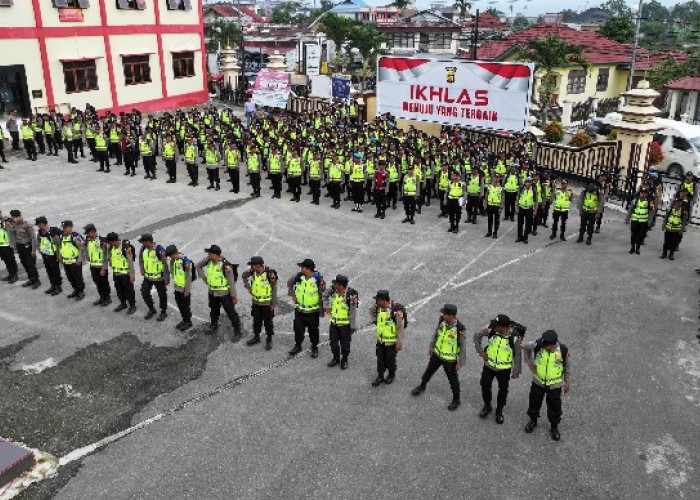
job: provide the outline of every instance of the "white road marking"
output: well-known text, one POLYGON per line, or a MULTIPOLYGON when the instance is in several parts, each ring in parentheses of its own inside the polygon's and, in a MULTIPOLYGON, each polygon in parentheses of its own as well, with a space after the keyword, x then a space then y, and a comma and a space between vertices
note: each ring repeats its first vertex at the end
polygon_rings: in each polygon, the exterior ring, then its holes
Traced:
POLYGON ((688 450, 675 441, 670 434, 666 434, 661 438, 657 444, 651 444, 645 449, 646 457, 646 470, 647 474, 652 474, 657 473, 662 484, 667 490, 673 489, 681 498, 684 497, 684 492, 680 488, 688 479, 688 475, 692 473, 693 469, 690 457, 688 450))
POLYGON ((412 271, 416 271, 417 270, 425 264, 425 262, 422 262, 420 263, 413 268, 412 271))
POLYGON ((51 357, 47 359, 33 364, 23 365, 22 370, 29 374, 38 374, 49 368, 57 366, 55 359, 51 357))
MULTIPOLYGON (((203 322, 209 323, 209 320, 195 315, 192 315, 192 318, 203 322)), ((176 306, 169 302, 168 301, 168 306, 174 310, 179 312, 179 310, 176 306)))

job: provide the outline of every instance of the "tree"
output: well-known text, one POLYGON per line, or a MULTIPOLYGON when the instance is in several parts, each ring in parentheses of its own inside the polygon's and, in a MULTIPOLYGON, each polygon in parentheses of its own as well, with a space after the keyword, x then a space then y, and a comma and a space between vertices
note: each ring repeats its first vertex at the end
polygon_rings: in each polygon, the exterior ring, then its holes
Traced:
POLYGON ((489 7, 485 12, 499 19, 505 16, 505 13, 493 7, 489 7))
POLYGON ((243 39, 241 30, 238 24, 234 22, 226 21, 222 19, 218 19, 209 29, 209 40, 207 44, 207 50, 210 52, 214 52, 218 51, 219 47, 224 47, 229 45, 241 48, 243 44, 243 39))
POLYGON ((454 6, 459 12, 459 19, 464 20, 466 17, 467 12, 471 9, 471 3, 467 0, 455 0, 454 6))
POLYGON ((358 24, 354 21, 334 14, 325 14, 321 20, 318 27, 319 31, 323 32, 335 45, 335 59, 334 64, 337 70, 341 64, 343 56, 342 53, 342 45, 349 39, 350 31, 358 24))
POLYGON ((651 87, 659 92, 664 92, 664 85, 669 82, 688 76, 695 74, 700 66, 700 55, 694 54, 685 62, 678 62, 671 58, 665 59, 654 65, 649 73, 649 82, 651 87))
POLYGON ((700 5, 696 0, 691 0, 684 3, 680 3, 675 5, 671 11, 671 18, 676 21, 682 23, 686 23, 692 19, 696 13, 700 12, 700 5))
POLYGON ((565 9, 560 12, 562 22, 566 23, 567 22, 571 21, 572 19, 578 15, 578 12, 572 9, 565 9))
POLYGON ((530 23, 528 19, 523 16, 522 14, 518 14, 512 23, 511 27, 513 32, 517 32, 521 31, 530 27, 530 23))
POLYGON ((347 36, 348 42, 348 51, 353 48, 357 49, 362 57, 362 73, 361 71, 362 81, 370 73, 370 69, 374 67, 378 55, 389 53, 386 46, 389 42, 388 38, 379 32, 374 24, 357 24, 350 29, 347 36))
POLYGON ((605 22, 598 31, 602 35, 612 40, 622 43, 629 43, 634 40, 635 32, 635 25, 631 19, 623 17, 612 17, 605 22))
POLYGON ((630 17, 631 13, 630 9, 624 0, 608 0, 599 7, 611 13, 615 17, 630 17))
POLYGON ((399 9, 399 11, 403 11, 409 4, 410 6, 410 1, 408 0, 394 0, 391 5, 393 5, 399 9))
POLYGON ((540 103, 542 111, 541 117, 541 126, 543 129, 548 120, 548 111, 552 95, 556 87, 557 68, 565 68, 574 65, 581 66, 586 73, 590 65, 583 54, 581 47, 568 42, 550 34, 538 39, 527 41, 527 51, 521 55, 520 59, 534 62, 539 70, 543 72, 539 89, 540 103))
POLYGON ((291 13, 280 6, 278 6, 273 9, 271 18, 270 22, 274 24, 292 24, 295 20, 294 16, 291 13))
POLYGON ((642 15, 641 17, 645 20, 654 21, 662 23, 666 23, 670 17, 670 11, 664 6, 656 0, 650 0, 652 1, 643 3, 642 10, 642 15))

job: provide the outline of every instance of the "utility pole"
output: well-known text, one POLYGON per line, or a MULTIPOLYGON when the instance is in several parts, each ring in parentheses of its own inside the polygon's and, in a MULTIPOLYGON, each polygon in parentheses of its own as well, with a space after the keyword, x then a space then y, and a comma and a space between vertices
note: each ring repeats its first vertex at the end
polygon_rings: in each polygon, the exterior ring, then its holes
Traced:
POLYGON ((477 60, 477 46, 479 26, 479 9, 477 9, 474 23, 473 28, 472 52, 472 60, 477 60))
POLYGON ((638 43, 640 31, 641 20, 642 16, 642 8, 643 0, 639 0, 639 3, 637 9, 635 34, 629 75, 627 85, 627 89, 628 93, 632 88, 636 61, 636 56, 638 47, 638 43))

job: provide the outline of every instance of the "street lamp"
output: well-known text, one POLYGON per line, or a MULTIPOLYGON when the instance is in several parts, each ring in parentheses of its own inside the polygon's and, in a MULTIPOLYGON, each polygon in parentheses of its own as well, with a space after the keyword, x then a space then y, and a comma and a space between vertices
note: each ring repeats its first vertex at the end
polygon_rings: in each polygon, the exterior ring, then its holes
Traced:
POLYGON ((630 71, 627 84, 627 89, 628 93, 632 88, 636 61, 636 56, 640 31, 641 19, 642 8, 643 0, 639 0, 638 5, 633 5, 630 10, 632 14, 636 19, 636 24, 635 33, 632 56, 631 59, 630 71))

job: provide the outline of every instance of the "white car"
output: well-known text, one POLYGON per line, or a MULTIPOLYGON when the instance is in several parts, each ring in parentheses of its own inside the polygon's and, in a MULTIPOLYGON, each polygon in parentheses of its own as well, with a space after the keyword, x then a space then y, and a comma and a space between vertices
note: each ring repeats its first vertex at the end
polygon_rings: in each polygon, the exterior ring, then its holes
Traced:
POLYGON ((679 178, 689 171, 693 173, 696 177, 700 176, 700 126, 672 120, 658 118, 654 120, 664 128, 655 134, 654 140, 660 144, 664 157, 660 164, 656 167, 658 171, 679 178))

